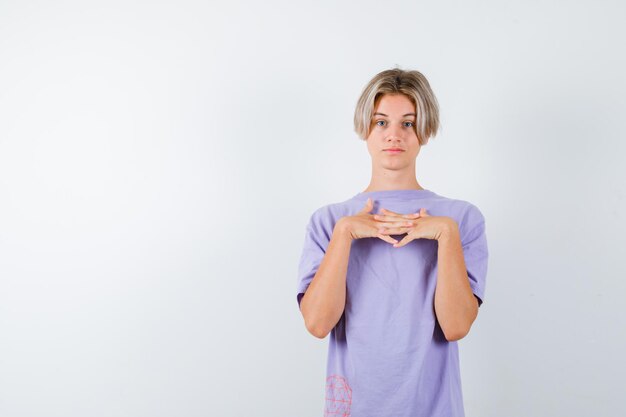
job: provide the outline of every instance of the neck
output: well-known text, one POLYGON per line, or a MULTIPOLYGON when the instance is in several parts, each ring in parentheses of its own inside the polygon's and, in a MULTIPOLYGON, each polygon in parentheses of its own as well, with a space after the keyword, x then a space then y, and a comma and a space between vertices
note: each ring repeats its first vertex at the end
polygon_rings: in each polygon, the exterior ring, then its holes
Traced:
POLYGON ((409 165, 392 169, 380 165, 372 161, 371 171, 372 173, 369 185, 364 191, 365 192, 375 191, 411 189, 420 190, 424 189, 418 182, 416 178, 416 168, 415 161, 409 165))
POLYGON ((368 186, 364 191, 364 192, 388 190, 411 189, 421 190, 424 189, 418 182, 415 176, 416 175, 404 177, 398 174, 391 170, 389 174, 374 176, 373 175, 368 186))

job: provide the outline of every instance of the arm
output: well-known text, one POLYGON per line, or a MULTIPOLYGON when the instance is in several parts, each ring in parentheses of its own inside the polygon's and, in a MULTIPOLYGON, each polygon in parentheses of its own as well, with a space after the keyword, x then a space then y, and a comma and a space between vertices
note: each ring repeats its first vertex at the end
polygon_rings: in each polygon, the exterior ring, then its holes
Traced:
POLYGON ((437 279, 434 304, 438 321, 448 341, 458 340, 466 336, 478 313, 478 301, 474 295, 469 283, 458 226, 455 221, 451 221, 443 230, 438 239, 438 248, 437 279))
POLYGON ((346 290, 346 280, 348 263, 352 240, 351 234, 344 225, 345 222, 339 219, 335 226, 323 259, 315 275, 307 289, 301 301, 300 306, 307 330, 316 337, 323 339, 338 322, 345 308, 346 290))

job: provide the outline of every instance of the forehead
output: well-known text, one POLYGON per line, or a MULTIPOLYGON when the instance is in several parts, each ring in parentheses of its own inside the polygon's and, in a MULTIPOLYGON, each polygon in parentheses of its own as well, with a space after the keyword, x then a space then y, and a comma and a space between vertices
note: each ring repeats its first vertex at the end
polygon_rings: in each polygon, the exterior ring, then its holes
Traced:
POLYGON ((378 98, 374 108, 374 113, 379 112, 391 116, 402 116, 409 113, 415 113, 415 105, 409 97, 403 94, 385 94, 378 98))

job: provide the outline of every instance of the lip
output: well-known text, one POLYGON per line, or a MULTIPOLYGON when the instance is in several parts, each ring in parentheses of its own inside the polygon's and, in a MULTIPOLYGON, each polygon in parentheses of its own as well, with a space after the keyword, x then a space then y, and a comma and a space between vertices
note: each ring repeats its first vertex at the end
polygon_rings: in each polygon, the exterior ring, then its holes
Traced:
POLYGON ((395 148, 391 148, 387 149, 384 149, 384 151, 392 154, 395 154, 400 153, 405 151, 403 149, 395 148))

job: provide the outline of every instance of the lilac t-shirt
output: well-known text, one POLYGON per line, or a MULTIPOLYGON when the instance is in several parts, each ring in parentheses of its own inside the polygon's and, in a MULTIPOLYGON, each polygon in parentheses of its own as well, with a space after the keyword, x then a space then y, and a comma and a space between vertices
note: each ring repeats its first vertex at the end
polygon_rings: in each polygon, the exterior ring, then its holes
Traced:
MULTIPOLYGON (((328 352, 324 416, 377 417, 383 416, 404 417, 464 417, 457 341, 447 341, 437 321, 434 308, 434 297, 437 275, 437 240, 417 239, 398 249, 378 238, 363 238, 352 241, 346 280, 346 303, 342 316, 330 333, 328 352)), ((477 207, 467 201, 443 197, 429 190, 404 190, 362 192, 343 202, 323 206, 313 213, 306 228, 304 245, 298 269, 297 296, 298 305, 321 263, 337 220, 344 216, 354 215, 364 208, 367 198, 373 198, 372 214, 379 213, 381 208, 405 214, 418 212, 423 206, 431 216, 449 216, 458 223, 470 287, 481 305, 484 300, 488 254, 484 217, 477 207)), ((398 240, 403 236, 391 235, 398 240)))

